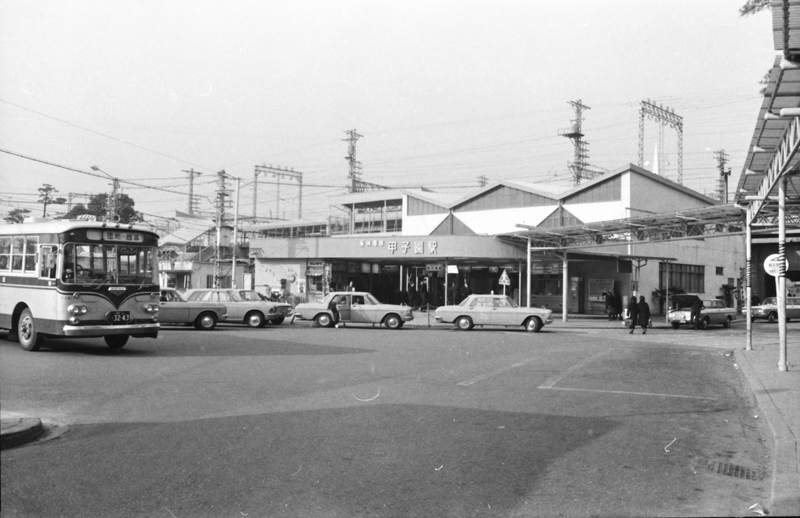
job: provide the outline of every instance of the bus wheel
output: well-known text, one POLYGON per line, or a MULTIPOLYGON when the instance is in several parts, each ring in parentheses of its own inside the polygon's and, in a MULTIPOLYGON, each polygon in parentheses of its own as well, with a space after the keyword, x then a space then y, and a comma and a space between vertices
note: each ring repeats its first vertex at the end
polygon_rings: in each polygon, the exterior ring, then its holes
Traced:
POLYGON ((35 351, 39 350, 43 342, 43 337, 38 332, 35 327, 35 323, 30 309, 26 308, 22 312, 17 325, 18 333, 18 339, 22 348, 27 351, 35 351))
POLYGON ((104 337, 104 339, 107 346, 112 349, 120 349, 124 347, 128 341, 130 335, 108 335, 104 337))

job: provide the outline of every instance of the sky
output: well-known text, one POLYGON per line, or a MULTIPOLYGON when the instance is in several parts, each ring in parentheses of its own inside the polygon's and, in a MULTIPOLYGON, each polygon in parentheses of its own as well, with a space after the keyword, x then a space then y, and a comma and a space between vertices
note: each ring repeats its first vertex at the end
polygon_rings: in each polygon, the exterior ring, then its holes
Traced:
MULTIPOLYGON (((259 175, 257 216, 324 221, 332 213, 327 198, 346 192, 349 176, 347 130, 361 135, 355 147, 363 181, 390 187, 425 187, 449 196, 473 193, 484 182, 507 180, 532 183, 548 191, 573 187, 569 166, 575 146, 558 132, 571 128, 575 115, 571 100, 584 103, 582 126, 592 170, 611 171, 638 161, 639 104, 647 99, 683 116, 683 185, 713 197, 720 177, 715 151, 725 150, 731 174, 729 191, 734 192, 749 146, 761 101, 759 82, 774 61, 770 12, 740 18, 738 9, 744 0, 470 1, 417 1, 335 0, 331 1, 155 0, 112 2, 105 0, 0 0, 0 215, 20 206, 41 215, 38 188, 50 183, 61 196, 85 203, 86 195, 110 191, 110 177, 116 177, 148 221, 157 223, 189 207, 189 169, 199 172, 194 185, 199 210, 212 211, 219 170, 240 179, 239 213, 252 217, 255 165, 279 166, 302 174, 302 214, 297 178, 259 175)), ((657 143, 664 157, 659 173, 678 182, 678 139, 676 130, 645 119, 644 163, 651 170, 657 143)), ((66 206, 49 206, 51 216, 63 212, 66 206)))

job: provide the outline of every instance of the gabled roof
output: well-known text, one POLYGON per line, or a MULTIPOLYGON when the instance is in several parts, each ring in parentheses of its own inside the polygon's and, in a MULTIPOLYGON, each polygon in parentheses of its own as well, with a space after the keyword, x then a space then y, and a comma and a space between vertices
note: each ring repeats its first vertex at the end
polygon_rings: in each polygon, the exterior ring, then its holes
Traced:
POLYGON ((596 177, 589 181, 579 185, 561 194, 558 199, 565 200, 578 194, 589 190, 597 185, 628 172, 635 173, 662 184, 667 187, 681 192, 685 194, 711 204, 717 204, 716 200, 675 182, 663 176, 659 175, 630 163, 624 166, 596 177))

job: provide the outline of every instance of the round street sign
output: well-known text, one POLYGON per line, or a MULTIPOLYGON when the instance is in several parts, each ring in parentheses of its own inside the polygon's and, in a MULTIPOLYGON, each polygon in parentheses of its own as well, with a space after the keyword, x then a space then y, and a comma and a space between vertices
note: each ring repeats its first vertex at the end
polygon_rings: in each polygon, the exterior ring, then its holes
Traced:
MULTIPOLYGON (((772 276, 778 276, 779 272, 780 264, 780 258, 779 254, 772 254, 766 258, 764 264, 764 268, 767 273, 772 276)), ((789 265, 788 260, 784 258, 785 266, 785 270, 788 270, 789 265)))

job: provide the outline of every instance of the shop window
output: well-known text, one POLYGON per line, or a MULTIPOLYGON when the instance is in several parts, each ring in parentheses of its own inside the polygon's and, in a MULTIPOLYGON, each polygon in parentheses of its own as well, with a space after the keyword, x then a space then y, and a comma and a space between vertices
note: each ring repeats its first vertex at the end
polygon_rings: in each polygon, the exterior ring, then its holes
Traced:
POLYGON ((663 290, 667 288, 667 270, 669 267, 669 288, 678 288, 687 293, 705 293, 705 288, 704 284, 705 276, 705 267, 701 265, 694 265, 670 263, 663 262, 659 264, 659 288, 663 290))
POLYGON ((715 269, 716 271, 716 275, 721 276, 725 275, 724 274, 724 268, 722 267, 717 266, 715 269))

